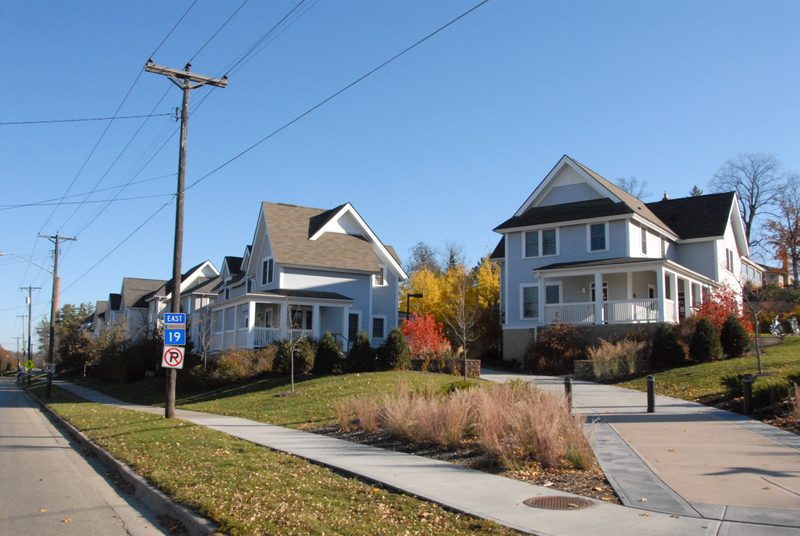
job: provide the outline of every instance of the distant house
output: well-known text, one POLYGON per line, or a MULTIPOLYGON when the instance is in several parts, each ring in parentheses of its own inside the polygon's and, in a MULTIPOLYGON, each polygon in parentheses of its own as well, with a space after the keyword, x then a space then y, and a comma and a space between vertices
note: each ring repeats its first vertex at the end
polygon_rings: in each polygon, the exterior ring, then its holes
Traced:
POLYGON ((104 328, 106 324, 106 319, 109 301, 97 300, 95 306, 95 310, 93 314, 82 323, 81 328, 90 334, 93 338, 97 338, 104 328))
POLYGON ((794 279, 788 271, 783 268, 770 266, 762 264, 758 264, 763 271, 762 280, 764 285, 774 285, 780 287, 784 287, 793 284, 794 279))
POLYGON ((305 335, 318 339, 326 331, 335 334, 341 345, 347 347, 359 331, 367 332, 374 345, 380 345, 398 322, 398 284, 407 278, 397 255, 390 246, 383 244, 351 204, 346 203, 329 210, 276 203, 263 202, 260 209, 251 245, 246 246, 243 257, 224 257, 221 270, 221 281, 217 288, 217 301, 210 306, 212 317, 212 349, 239 348, 258 348, 277 340, 305 335))
POLYGON ((149 326, 149 304, 146 298, 165 284, 165 280, 125 277, 122 282, 121 297, 119 308, 119 318, 116 320, 124 326, 129 340, 135 341, 145 336, 149 326))
POLYGON ((658 322, 675 322, 692 315, 710 289, 725 283, 740 291, 743 281, 743 266, 753 268, 735 193, 723 193, 645 203, 565 154, 510 219, 494 228, 502 237, 491 257, 501 265, 501 301, 504 353, 505 359, 520 359, 537 328, 556 323, 591 324, 632 324, 658 322))

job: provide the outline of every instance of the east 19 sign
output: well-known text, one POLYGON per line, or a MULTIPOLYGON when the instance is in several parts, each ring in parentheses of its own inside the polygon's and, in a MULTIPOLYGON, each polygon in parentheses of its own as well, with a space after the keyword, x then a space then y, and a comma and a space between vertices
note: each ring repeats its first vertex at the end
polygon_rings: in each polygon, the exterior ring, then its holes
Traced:
POLYGON ((164 325, 181 324, 186 324, 186 313, 164 313, 164 325))
POLYGON ((186 333, 184 329, 164 329, 164 345, 173 345, 184 346, 186 341, 186 333))

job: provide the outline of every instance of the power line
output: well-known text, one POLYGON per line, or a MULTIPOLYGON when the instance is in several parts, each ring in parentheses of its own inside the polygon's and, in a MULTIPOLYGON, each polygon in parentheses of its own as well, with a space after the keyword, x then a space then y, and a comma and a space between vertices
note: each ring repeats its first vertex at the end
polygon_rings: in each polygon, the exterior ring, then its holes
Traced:
MULTIPOLYGON (((162 194, 153 194, 137 196, 99 200, 66 201, 60 201, 61 205, 75 205, 90 204, 107 203, 155 198, 175 195, 171 193, 164 193, 162 194)), ((9 205, 0 207, 0 211, 37 206, 52 206, 60 203, 54 200, 53 202, 46 202, 30 203, 15 205, 9 205)))
POLYGON ((287 128, 315 111, 394 61, 465 17, 491 0, 483 0, 472 7, 391 57, 307 110, 260 139, 190 184, 186 189, 190 189, 219 171, 287 128))
POLYGON ((65 123, 82 122, 105 121, 123 120, 130 119, 146 118, 159 117, 174 116, 174 113, 163 113, 159 114, 148 114, 124 116, 101 117, 85 118, 61 119, 22 121, 12 121, 0 122, 0 126, 21 125, 31 125, 48 124, 65 123))
POLYGON ((154 50, 150 53, 149 57, 153 57, 160 49, 192 9, 194 7, 198 0, 194 0, 173 26, 167 33, 160 42, 154 50))
MULTIPOLYGON (((7 208, 13 208, 49 203, 56 201, 60 198, 54 198, 44 199, 27 203, 7 204, 0 205, 0 210, 7 208)), ((133 182, 129 184, 137 184, 159 180, 166 178, 173 177, 177 174, 174 173, 170 173, 133 182)), ((119 185, 95 190, 95 193, 109 191, 123 187, 119 185)), ((68 198, 79 197, 86 194, 86 192, 81 192, 83 193, 71 194, 64 198, 68 198)))
POLYGON ((239 6, 222 24, 203 44, 191 57, 187 62, 187 64, 190 64, 220 32, 236 15, 248 2, 250 0, 244 0, 239 6))

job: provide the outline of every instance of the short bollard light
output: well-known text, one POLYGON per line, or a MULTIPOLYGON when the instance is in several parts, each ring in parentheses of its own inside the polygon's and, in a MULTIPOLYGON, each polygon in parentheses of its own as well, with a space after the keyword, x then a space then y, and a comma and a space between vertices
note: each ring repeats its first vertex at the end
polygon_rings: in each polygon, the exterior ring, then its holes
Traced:
POLYGON ((751 414, 752 407, 753 385, 753 379, 752 375, 747 374, 742 377, 743 399, 743 414, 747 415, 751 414))
POLYGON ((647 413, 654 413, 655 409, 655 389, 654 391, 655 383, 655 377, 652 375, 647 375, 647 413))
POLYGON ((571 414, 573 407, 572 382, 572 378, 566 377, 568 378, 564 378, 564 387, 567 406, 571 414))

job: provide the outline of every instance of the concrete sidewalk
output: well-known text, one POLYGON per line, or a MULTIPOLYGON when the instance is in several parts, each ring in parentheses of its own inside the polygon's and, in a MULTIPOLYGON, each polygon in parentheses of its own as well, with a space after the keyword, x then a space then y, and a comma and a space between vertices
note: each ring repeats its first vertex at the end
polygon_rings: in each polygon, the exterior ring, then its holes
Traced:
POLYGON ((75 445, 53 426, 32 401, 15 383, 13 378, 2 378, 0 382, 0 454, 0 502, 3 506, 0 516, 0 535, 31 534, 46 536, 95 535, 146 536, 168 534, 159 528, 158 523, 136 499, 119 491, 101 476, 107 471, 93 460, 81 456, 75 445))
MULTIPOLYGON (((311 433, 265 424, 245 419, 181 410, 177 410, 179 418, 280 451, 289 453, 442 505, 451 509, 494 521, 522 532, 556 536, 596 534, 599 527, 612 527, 624 534, 651 535, 800 535, 800 530, 783 527, 719 521, 650 512, 594 501, 590 509, 546 510, 524 506, 523 501, 532 497, 572 496, 549 489, 427 458, 353 443, 311 433)), ((89 401, 162 415, 163 409, 125 403, 89 389, 67 383, 58 383, 62 387, 89 401)))
MULTIPOLYGON (((626 505, 645 509, 714 519, 756 522, 800 528, 800 436, 764 424, 729 412, 665 396, 656 396, 656 414, 646 414, 646 395, 642 392, 589 382, 575 381, 573 385, 573 399, 576 410, 587 415, 594 426, 593 448, 608 478, 626 505)), ((563 378, 510 374, 485 370, 482 375, 486 379, 499 382, 515 379, 531 381, 545 389, 563 393, 563 378)))

